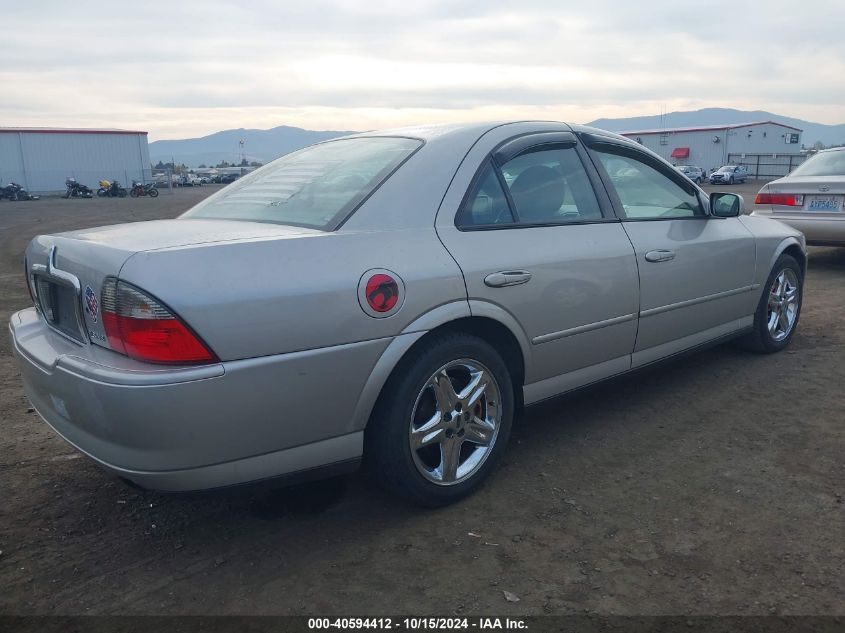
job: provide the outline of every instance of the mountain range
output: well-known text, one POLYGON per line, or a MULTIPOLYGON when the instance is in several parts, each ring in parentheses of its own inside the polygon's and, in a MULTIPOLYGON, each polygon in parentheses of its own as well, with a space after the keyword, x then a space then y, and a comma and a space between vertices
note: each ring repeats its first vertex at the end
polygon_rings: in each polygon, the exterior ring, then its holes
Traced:
MULTIPOLYGON (((314 143, 354 133, 350 131, 316 131, 287 126, 280 126, 266 130, 238 128, 218 132, 199 138, 155 141, 148 144, 152 163, 176 161, 195 168, 201 165, 215 165, 225 160, 230 163, 238 163, 243 159, 265 163, 287 153, 314 143)), ((617 132, 678 127, 692 127, 735 124, 762 121, 774 121, 803 129, 802 142, 805 147, 812 147, 817 141, 827 145, 845 144, 845 124, 827 125, 779 115, 764 111, 747 111, 719 108, 710 108, 693 111, 673 112, 662 115, 609 119, 597 119, 587 125, 617 132)))
POLYGON ((154 164, 160 161, 166 163, 173 161, 177 164, 184 164, 190 167, 197 167, 201 165, 213 166, 225 161, 229 163, 240 163, 243 158, 250 162, 254 161, 265 163, 287 153, 315 143, 353 133, 349 131, 316 131, 287 126, 279 126, 267 130, 238 128, 221 131, 203 137, 177 140, 162 140, 149 143, 150 160, 154 164))

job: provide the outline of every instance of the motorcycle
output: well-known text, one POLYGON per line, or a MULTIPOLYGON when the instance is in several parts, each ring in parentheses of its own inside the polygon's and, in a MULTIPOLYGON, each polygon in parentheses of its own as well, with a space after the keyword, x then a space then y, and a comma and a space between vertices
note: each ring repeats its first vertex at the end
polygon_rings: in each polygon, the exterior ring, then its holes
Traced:
POLYGON ((0 189, 0 200, 7 198, 11 201, 30 200, 38 200, 40 196, 34 196, 18 184, 13 182, 6 186, 1 188, 0 189))
POLYGON ((146 184, 134 181, 132 187, 129 193, 131 197, 149 196, 154 198, 158 196, 159 192, 153 183, 146 184))
POLYGON ((93 195, 93 191, 87 186, 77 182, 74 178, 68 178, 66 181, 67 190, 64 197, 67 199, 72 197, 77 198, 91 198, 93 195))
POLYGON ((100 187, 97 192, 98 197, 126 197, 128 193, 126 189, 122 187, 118 181, 101 180, 99 183, 100 187))

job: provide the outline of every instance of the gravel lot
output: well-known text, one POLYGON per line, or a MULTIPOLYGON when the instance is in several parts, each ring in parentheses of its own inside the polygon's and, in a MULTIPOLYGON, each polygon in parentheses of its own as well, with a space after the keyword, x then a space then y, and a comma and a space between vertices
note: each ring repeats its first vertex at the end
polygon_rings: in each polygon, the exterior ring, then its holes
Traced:
MULTIPOLYGON (((812 249, 802 320, 790 350, 775 356, 755 356, 726 345, 528 409, 516 429, 504 464, 478 494, 451 508, 421 511, 385 495, 360 475, 279 491, 249 488, 193 495, 166 495, 135 490, 108 476, 64 443, 28 407, 6 335, 0 339, 0 614, 572 614, 845 614, 845 396, 845 322, 845 249, 812 249), (504 590, 517 594, 519 602, 505 601, 504 590)), ((214 189, 206 186, 148 199, 43 200, 35 202, 0 202, 0 321, 29 304, 22 273, 22 250, 33 235, 104 224, 175 216, 214 189)), ((759 185, 735 186, 751 202, 759 185)))

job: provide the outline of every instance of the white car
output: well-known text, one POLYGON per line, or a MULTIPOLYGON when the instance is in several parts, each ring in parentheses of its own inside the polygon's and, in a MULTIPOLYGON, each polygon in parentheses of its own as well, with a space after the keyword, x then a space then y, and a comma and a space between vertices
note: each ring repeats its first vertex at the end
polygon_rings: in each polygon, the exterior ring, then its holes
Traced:
POLYGON ((771 182, 761 188, 756 198, 753 214, 777 219, 803 232, 808 244, 826 246, 845 246, 845 210, 843 206, 845 199, 845 147, 819 151, 787 176, 771 182))

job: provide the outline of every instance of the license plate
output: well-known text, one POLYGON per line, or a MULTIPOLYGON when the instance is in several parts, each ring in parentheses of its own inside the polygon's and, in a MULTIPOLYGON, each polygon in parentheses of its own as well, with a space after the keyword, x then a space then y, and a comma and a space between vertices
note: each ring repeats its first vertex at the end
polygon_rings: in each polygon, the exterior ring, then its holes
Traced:
POLYGON ((807 209, 810 211, 839 211, 842 203, 842 196, 810 196, 809 199, 807 209))
POLYGON ((43 316, 52 327, 77 341, 81 341, 80 324, 78 310, 78 298, 74 289, 63 284, 55 283, 44 277, 36 276, 36 292, 43 316))

